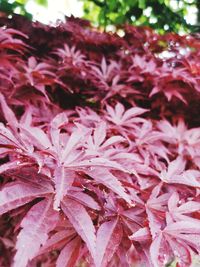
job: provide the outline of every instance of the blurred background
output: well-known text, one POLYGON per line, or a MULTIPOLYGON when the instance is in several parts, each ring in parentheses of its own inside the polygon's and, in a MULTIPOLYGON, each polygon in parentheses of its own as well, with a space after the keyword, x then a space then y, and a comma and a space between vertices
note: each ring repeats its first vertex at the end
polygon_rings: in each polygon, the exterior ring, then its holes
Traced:
POLYGON ((5 15, 12 16, 13 13, 22 14, 33 20, 36 20, 46 24, 52 23, 56 23, 57 20, 64 20, 66 16, 72 15, 76 17, 85 18, 90 20, 94 26, 98 26, 108 31, 115 31, 116 27, 120 27, 121 24, 126 23, 137 25, 150 26, 160 33, 171 31, 182 34, 190 32, 200 32, 200 0, 0 0, 0 7, 1 15, 5 15))

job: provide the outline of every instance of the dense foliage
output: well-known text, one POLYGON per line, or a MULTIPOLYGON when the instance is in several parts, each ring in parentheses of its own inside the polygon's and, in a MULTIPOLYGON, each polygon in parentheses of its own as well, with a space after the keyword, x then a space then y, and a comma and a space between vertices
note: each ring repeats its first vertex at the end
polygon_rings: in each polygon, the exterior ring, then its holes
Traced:
POLYGON ((148 28, 136 28, 132 26, 125 26, 123 39, 115 34, 101 33, 90 27, 88 22, 71 18, 56 27, 46 26, 28 21, 24 17, 15 16, 11 19, 0 18, 0 83, 1 87, 0 102, 0 156, 1 163, 0 170, 0 251, 0 266, 27 267, 46 266, 71 267, 75 266, 118 267, 136 266, 161 267, 176 261, 178 266, 187 267, 191 265, 192 257, 200 253, 200 119, 199 115, 200 95, 200 78, 199 52, 200 42, 197 36, 179 36, 175 34, 158 35, 148 28))
POLYGON ((198 0, 130 0, 108 0, 110 1, 102 0, 81 0, 84 4, 84 17, 94 22, 104 26, 111 25, 119 25, 125 23, 136 25, 150 26, 160 32, 166 31, 181 32, 179 31, 199 32, 200 26, 200 1, 198 0), (186 20, 188 15, 191 17, 196 15, 190 12, 193 10, 197 10, 197 14, 196 22, 191 24, 191 21, 186 20))
MULTIPOLYGON (((29 13, 26 9, 26 4, 30 1, 28 0, 14 0, 10 1, 6 0, 0 0, 0 12, 2 12, 8 15, 12 15, 14 13, 20 14, 25 16, 30 19, 32 19, 32 14, 29 13)), ((47 0, 34 0, 38 5, 47 6, 48 3, 47 0)))

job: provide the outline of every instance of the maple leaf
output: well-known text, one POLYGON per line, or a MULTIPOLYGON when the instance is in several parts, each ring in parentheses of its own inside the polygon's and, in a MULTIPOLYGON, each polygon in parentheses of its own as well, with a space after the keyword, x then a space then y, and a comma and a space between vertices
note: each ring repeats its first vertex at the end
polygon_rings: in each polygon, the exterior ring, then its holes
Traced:
POLYGON ((178 261, 182 264, 179 266, 190 266, 191 262, 191 251, 190 246, 198 251, 199 251, 199 242, 197 241, 199 237, 199 221, 190 221, 181 221, 169 223, 162 231, 160 231, 153 241, 150 247, 150 253, 152 261, 155 266, 160 266, 161 264, 165 264, 169 262, 172 257, 178 257, 178 261), (163 246, 165 246, 165 254, 161 253, 163 246))
POLYGON ((132 65, 130 66, 130 70, 132 70, 134 68, 139 68, 142 74, 143 73, 150 73, 150 74, 154 73, 155 74, 153 75, 158 74, 158 70, 157 70, 155 61, 153 59, 149 60, 146 59, 145 56, 141 57, 140 56, 136 54, 133 58, 132 56, 132 65))
POLYGON ((30 184, 26 183, 18 182, 14 182, 5 186, 0 192, 0 214, 6 213, 10 210, 14 209, 27 203, 35 199, 36 198, 42 197, 52 192, 52 188, 49 186, 39 186, 35 185, 30 186, 30 184))
POLYGON ((113 73, 114 75, 115 71, 119 69, 119 65, 115 61, 111 61, 109 65, 107 63, 105 57, 103 57, 101 61, 101 63, 100 68, 99 68, 95 66, 96 65, 92 66, 92 70, 95 76, 97 76, 97 78, 103 80, 105 82, 109 82, 113 77, 113 73))
POLYGON ((92 221, 91 218, 84 207, 84 206, 77 202, 71 199, 67 198, 65 198, 62 202, 61 206, 63 211, 66 215, 71 223, 74 227, 76 231, 85 242, 94 260, 95 260, 96 242, 95 229, 92 221))
POLYGON ((29 211, 25 218, 22 220, 21 225, 22 229, 19 234, 17 240, 16 247, 17 251, 14 258, 14 265, 12 266, 17 266, 26 267, 29 260, 33 259, 39 250, 41 245, 45 243, 48 238, 48 234, 55 226, 57 222, 58 218, 58 214, 51 208, 52 202, 52 198, 46 199, 41 201, 32 207, 29 211), (28 250, 23 249, 26 247, 28 250))
POLYGON ((66 170, 65 169, 63 166, 59 166, 55 169, 54 174, 54 180, 56 192, 54 204, 54 208, 55 210, 59 210, 60 202, 67 193, 68 189, 70 188, 73 183, 74 180, 77 176, 74 171, 66 170))
POLYGON ((184 151, 186 147, 185 145, 186 143, 186 139, 185 137, 187 133, 187 127, 183 119, 179 119, 176 125, 172 125, 169 121, 165 120, 163 120, 157 123, 157 127, 158 127, 160 133, 160 137, 163 141, 168 142, 168 143, 177 145, 177 151, 180 155, 185 152, 184 151))
POLYGON ((196 219, 191 216, 189 216, 189 214, 200 211, 200 203, 196 201, 190 201, 192 200, 187 201, 184 203, 179 203, 181 202, 179 196, 180 195, 176 192, 174 192, 169 199, 168 203, 168 207, 170 215, 171 215, 175 222, 176 221, 182 221, 186 220, 194 222, 193 221, 196 219))
POLYGON ((89 195, 81 191, 83 190, 76 188, 72 186, 68 192, 67 191, 67 196, 68 196, 73 199, 76 200, 81 203, 81 204, 94 210, 101 210, 101 209, 98 203, 89 195))
POLYGON ((75 46, 69 47, 68 44, 64 44, 64 48, 59 48, 53 53, 59 56, 63 61, 66 61, 67 59, 72 61, 72 64, 76 66, 77 65, 82 64, 80 63, 85 63, 85 56, 80 52, 82 51, 77 50, 75 46))
POLYGON ((79 237, 76 237, 68 243, 66 245, 62 250, 58 257, 57 261, 56 262, 56 267, 66 267, 75 266, 76 263, 78 259, 79 255, 79 251, 81 247, 81 241, 79 237))
POLYGON ((121 226, 120 225, 119 221, 117 218, 110 221, 102 223, 100 227, 97 232, 97 238, 95 264, 96 267, 106 267, 111 259, 118 248, 120 244, 123 235, 121 226))
POLYGON ((37 256, 47 253, 55 249, 60 249, 69 242, 72 238, 76 236, 76 233, 73 228, 70 228, 68 229, 65 224, 65 230, 60 230, 51 236, 42 247, 37 254, 37 256))
POLYGON ((28 60, 28 61, 27 65, 23 64, 19 67, 21 67, 23 71, 18 73, 17 72, 16 78, 19 79, 20 83, 23 84, 27 84, 27 83, 34 87, 40 92, 49 100, 45 88, 46 85, 53 84, 55 81, 55 75, 50 64, 42 62, 41 63, 37 63, 37 61, 35 57, 31 56, 28 60))
POLYGON ((200 250, 200 243, 198 242, 200 233, 199 228, 200 223, 199 220, 193 221, 187 221, 189 220, 183 221, 184 220, 176 222, 167 225, 163 232, 181 241, 185 241, 185 245, 186 244, 192 247, 198 251, 200 250))
POLYGON ((91 170, 91 169, 85 172, 93 178, 96 182, 101 183, 112 190, 114 192, 131 204, 131 200, 129 195, 126 193, 125 189, 117 178, 112 173, 107 170, 95 167, 91 170))
POLYGON ((152 237, 155 238, 162 228, 164 223, 163 221, 165 217, 165 213, 167 209, 166 206, 167 206, 167 202, 169 198, 170 194, 168 193, 162 194, 159 196, 162 187, 162 183, 160 183, 153 189, 149 198, 146 203, 146 210, 149 223, 149 227, 152 237))
POLYGON ((94 130, 93 135, 94 136, 90 135, 88 138, 85 145, 84 145, 86 149, 86 155, 101 156, 105 156, 108 154, 107 158, 108 156, 109 158, 109 150, 111 154, 112 153, 114 152, 113 145, 115 145, 121 142, 125 141, 125 139, 121 136, 113 136, 107 139, 106 138, 106 132, 107 128, 106 123, 102 122, 101 123, 100 122, 94 130), (106 155, 105 153, 106 151, 106 155))
POLYGON ((117 103, 114 109, 112 107, 108 105, 107 108, 107 112, 106 119, 110 121, 114 124, 120 126, 127 127, 131 127, 135 124, 139 122, 143 122, 144 121, 142 118, 138 118, 138 116, 148 111, 148 110, 136 107, 129 108, 126 112, 124 107, 121 103, 117 103))
POLYGON ((19 37, 22 37, 26 39, 29 37, 27 35, 22 33, 22 32, 12 28, 2 29, 1 27, 0 32, 0 49, 2 50, 6 49, 10 49, 16 51, 20 53, 23 53, 26 48, 27 44, 20 39, 19 37), (18 38, 15 38, 16 37, 18 38))
POLYGON ((6 120, 10 125, 11 127, 16 128, 18 126, 18 122, 16 117, 13 111, 9 108, 7 104, 4 96, 2 95, 4 94, 0 94, 0 101, 3 112, 6 120))
POLYGON ((139 230, 135 232, 130 236, 128 237, 132 240, 139 242, 143 242, 150 241, 151 239, 151 234, 148 228, 149 227, 143 227, 145 228, 140 228, 139 230))
POLYGON ((185 170, 184 171, 186 162, 185 161, 182 157, 179 157, 173 161, 169 163, 167 170, 165 170, 161 171, 160 178, 163 181, 167 183, 174 183, 186 185, 194 187, 198 187, 200 186, 200 182, 199 180, 200 176, 200 172, 199 171, 194 169, 195 170, 189 169, 190 170, 185 170))

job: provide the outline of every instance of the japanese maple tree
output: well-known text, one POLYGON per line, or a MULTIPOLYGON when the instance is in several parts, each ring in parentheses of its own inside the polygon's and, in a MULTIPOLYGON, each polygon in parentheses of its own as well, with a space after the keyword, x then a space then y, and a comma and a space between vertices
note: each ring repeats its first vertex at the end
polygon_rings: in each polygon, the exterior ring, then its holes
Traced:
POLYGON ((29 267, 44 266, 71 267, 75 266, 114 267, 144 266, 149 267, 164 267, 175 261, 177 267, 185 267, 192 266, 192 258, 200 253, 200 93, 199 35, 181 36, 174 34, 158 35, 148 28, 138 28, 128 25, 124 25, 124 37, 120 37, 116 34, 101 32, 91 27, 88 21, 70 18, 56 26, 48 26, 35 22, 31 22, 18 15, 11 18, 0 18, 0 160, 0 267, 29 267))

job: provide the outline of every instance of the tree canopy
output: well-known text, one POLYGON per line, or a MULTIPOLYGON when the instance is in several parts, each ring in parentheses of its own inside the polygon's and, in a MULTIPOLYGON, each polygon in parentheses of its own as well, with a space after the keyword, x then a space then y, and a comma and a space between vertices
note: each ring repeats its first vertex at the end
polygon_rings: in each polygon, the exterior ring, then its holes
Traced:
MULTIPOLYGON (((198 32, 200 28, 200 0, 108 0, 78 0, 83 2, 84 14, 84 18, 88 19, 95 25, 104 27, 104 29, 111 25, 116 25, 117 27, 122 24, 127 23, 135 25, 149 26, 155 29, 160 33, 167 32, 198 32)), ((26 16, 31 19, 32 15, 28 13, 25 6, 29 0, 14 0, 10 1, 6 0, 0 0, 0 10, 8 14, 11 14, 16 12, 26 16)), ((44 6, 48 4, 48 0, 33 0, 37 3, 44 6)))
MULTIPOLYGON (((25 6, 29 0, 14 0, 10 1, 6 0, 0 0, 0 11, 5 13, 9 15, 9 14, 16 13, 23 15, 29 18, 30 19, 32 19, 32 14, 27 11, 25 6)), ((37 4, 45 6, 48 4, 48 0, 34 0, 37 4)))
POLYGON ((196 0, 108 0, 110 1, 102 0, 80 0, 84 2, 84 10, 85 14, 84 17, 94 22, 104 26, 111 25, 118 25, 126 23, 137 25, 149 26, 159 31, 159 32, 168 31, 180 32, 181 31, 191 32, 195 32, 199 30, 200 14, 200 1, 196 0), (190 15, 190 21, 188 21, 188 15, 190 15), (191 18, 193 15, 193 20, 191 23, 191 18))

